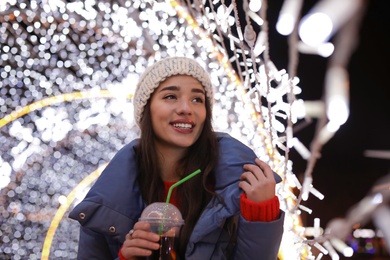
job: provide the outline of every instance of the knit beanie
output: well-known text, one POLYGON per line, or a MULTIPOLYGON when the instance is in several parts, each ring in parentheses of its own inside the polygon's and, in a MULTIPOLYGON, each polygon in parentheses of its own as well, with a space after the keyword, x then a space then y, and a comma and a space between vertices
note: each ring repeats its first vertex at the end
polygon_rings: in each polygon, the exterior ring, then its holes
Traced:
POLYGON ((133 99, 134 111, 134 118, 139 127, 143 114, 144 108, 155 89, 158 88, 159 84, 171 76, 178 75, 186 75, 191 76, 199 81, 205 89, 206 97, 209 101, 211 108, 213 103, 213 92, 210 77, 207 71, 198 63, 194 59, 183 57, 169 57, 161 60, 146 69, 144 73, 142 74, 136 87, 133 99))

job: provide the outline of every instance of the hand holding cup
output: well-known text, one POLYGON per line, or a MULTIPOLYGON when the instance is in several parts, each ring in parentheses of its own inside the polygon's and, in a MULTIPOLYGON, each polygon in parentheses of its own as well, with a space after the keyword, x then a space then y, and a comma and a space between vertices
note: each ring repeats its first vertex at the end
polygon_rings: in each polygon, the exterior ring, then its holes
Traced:
POLYGON ((153 250, 158 250, 160 247, 159 243, 160 239, 159 235, 155 233, 150 231, 150 224, 147 222, 143 222, 141 221, 136 223, 131 231, 126 235, 126 239, 122 247, 121 254, 128 260, 134 260, 139 258, 137 257, 146 257, 151 255, 153 250))

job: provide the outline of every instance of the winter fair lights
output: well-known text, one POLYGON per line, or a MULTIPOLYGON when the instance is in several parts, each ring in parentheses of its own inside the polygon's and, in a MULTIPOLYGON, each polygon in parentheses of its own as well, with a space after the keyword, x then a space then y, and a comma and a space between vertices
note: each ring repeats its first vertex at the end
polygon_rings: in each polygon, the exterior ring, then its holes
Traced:
MULTIPOLYGON (((55 258, 76 259, 78 232, 78 225, 66 218, 66 212, 82 198, 117 150, 137 136, 138 131, 133 122, 131 98, 139 75, 148 64, 168 55, 193 56, 210 71, 215 91, 214 123, 216 130, 228 132, 253 148, 260 158, 268 162, 285 180, 277 186, 282 208, 286 213, 285 231, 280 252, 280 259, 320 259, 325 253, 338 260, 340 254, 351 255, 351 248, 345 243, 346 237, 334 235, 321 228, 319 219, 310 227, 303 227, 300 218, 301 211, 312 212, 303 203, 311 195, 323 200, 323 195, 313 187, 313 168, 322 147, 348 118, 348 75, 345 68, 349 57, 351 43, 344 38, 352 37, 345 27, 356 27, 363 1, 345 1, 342 7, 334 8, 336 0, 322 0, 304 19, 298 19, 302 1, 285 0, 281 10, 277 30, 282 34, 293 38, 289 51, 329 56, 336 53, 339 60, 331 59, 325 82, 326 95, 323 100, 309 102, 297 98, 301 91, 296 71, 297 60, 290 60, 289 71, 276 69, 269 56, 267 11, 267 2, 258 0, 230 1, 175 1, 123 0, 116 1, 92 0, 7 0, 0 3, 0 144, 1 149, 0 162, 0 231, 1 237, 0 256, 6 259, 44 259, 55 258), (310 149, 306 148, 292 133, 293 125, 307 117, 317 117, 321 124, 310 149), (293 164, 288 157, 290 149, 295 149, 309 162, 303 183, 293 174, 293 164), (339 37, 333 45, 328 39, 343 30, 348 37, 339 37), (312 35, 313 25, 319 38, 313 39, 304 35, 312 35), (316 257, 312 251, 313 246, 320 252, 316 257), (294 194, 293 189, 299 190, 299 195, 294 194)), ((372 209, 380 204, 367 200, 372 209)))

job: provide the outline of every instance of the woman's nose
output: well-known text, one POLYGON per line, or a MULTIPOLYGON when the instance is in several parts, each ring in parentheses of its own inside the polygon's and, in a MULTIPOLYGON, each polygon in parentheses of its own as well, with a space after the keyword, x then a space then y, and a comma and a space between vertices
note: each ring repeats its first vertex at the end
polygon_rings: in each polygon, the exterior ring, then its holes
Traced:
POLYGON ((178 105, 177 108, 177 113, 180 114, 191 114, 192 112, 191 104, 190 101, 188 101, 183 99, 181 100, 176 104, 178 105))

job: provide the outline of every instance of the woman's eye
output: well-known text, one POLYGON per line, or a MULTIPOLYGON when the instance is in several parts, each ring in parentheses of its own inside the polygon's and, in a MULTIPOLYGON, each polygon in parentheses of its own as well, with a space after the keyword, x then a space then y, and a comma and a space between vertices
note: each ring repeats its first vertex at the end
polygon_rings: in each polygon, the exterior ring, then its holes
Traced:
POLYGON ((194 101, 199 103, 203 103, 203 101, 204 103, 203 98, 199 97, 195 97, 197 98, 194 98, 194 101))
POLYGON ((165 98, 163 99, 168 99, 169 100, 177 98, 173 95, 167 95, 163 97, 165 98))

